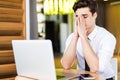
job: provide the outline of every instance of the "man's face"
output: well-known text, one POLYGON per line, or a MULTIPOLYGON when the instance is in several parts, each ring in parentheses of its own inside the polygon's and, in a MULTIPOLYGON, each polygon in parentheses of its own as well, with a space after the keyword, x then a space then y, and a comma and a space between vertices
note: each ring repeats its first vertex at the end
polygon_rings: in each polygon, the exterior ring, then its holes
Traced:
POLYGON ((90 32, 94 29, 96 17, 97 17, 97 13, 92 14, 90 11, 91 10, 87 7, 83 8, 78 8, 75 13, 76 17, 76 19, 80 18, 82 16, 85 21, 85 25, 88 31, 89 32, 90 32))

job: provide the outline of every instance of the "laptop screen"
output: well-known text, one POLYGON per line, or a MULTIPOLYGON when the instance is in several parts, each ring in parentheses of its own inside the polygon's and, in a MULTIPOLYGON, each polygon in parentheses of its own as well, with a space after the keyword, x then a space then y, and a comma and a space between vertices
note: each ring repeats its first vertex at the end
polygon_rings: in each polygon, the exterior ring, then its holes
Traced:
POLYGON ((50 40, 13 40, 12 42, 14 54, 17 71, 17 74, 21 76, 24 76, 37 79, 44 80, 56 80, 56 75, 54 62, 54 58, 53 53, 52 44, 50 40))

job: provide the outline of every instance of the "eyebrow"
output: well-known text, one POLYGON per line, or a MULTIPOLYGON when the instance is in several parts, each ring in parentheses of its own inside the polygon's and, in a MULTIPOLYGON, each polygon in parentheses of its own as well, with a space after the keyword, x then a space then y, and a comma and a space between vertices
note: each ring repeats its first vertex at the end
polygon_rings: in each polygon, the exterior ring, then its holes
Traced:
POLYGON ((88 14, 82 14, 82 16, 88 16, 88 14))
MULTIPOLYGON (((82 16, 88 16, 88 14, 82 14, 82 16)), ((77 17, 78 17, 78 15, 74 15, 77 17)))

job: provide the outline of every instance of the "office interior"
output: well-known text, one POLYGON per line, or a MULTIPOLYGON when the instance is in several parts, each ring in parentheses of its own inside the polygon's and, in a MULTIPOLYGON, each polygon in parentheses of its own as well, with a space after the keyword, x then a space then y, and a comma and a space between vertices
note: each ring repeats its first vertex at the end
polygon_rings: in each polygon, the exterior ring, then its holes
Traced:
MULTIPOLYGON (((46 12, 46 14, 44 10, 49 7, 52 8, 54 8, 54 6, 50 7, 53 0, 51 0, 51 2, 48 0, 0 0, 0 80, 10 80, 8 79, 14 80, 14 78, 17 74, 16 73, 15 63, 13 55, 12 45, 11 41, 14 40, 39 40, 49 39, 52 41, 54 53, 55 63, 56 68, 62 68, 61 64, 60 63, 60 59, 64 52, 65 46, 65 41, 70 34, 71 33, 74 31, 74 21, 75 17, 73 12, 70 10, 67 12, 46 12), (50 3, 49 3, 44 4, 45 1, 50 3)), ((109 31, 116 37, 117 41, 116 47, 114 53, 114 58, 117 58, 118 62, 118 78, 120 75, 120 14, 120 1, 118 0, 98 0, 98 9, 99 7, 98 13, 98 17, 96 21, 97 25, 98 25, 105 28, 109 31)), ((65 5, 67 0, 61 0, 63 5, 66 7, 68 7, 68 5, 66 6, 65 5)), ((76 68, 76 66, 77 62, 76 61, 72 68, 76 68)), ((72 4, 75 0, 70 0, 72 4)))

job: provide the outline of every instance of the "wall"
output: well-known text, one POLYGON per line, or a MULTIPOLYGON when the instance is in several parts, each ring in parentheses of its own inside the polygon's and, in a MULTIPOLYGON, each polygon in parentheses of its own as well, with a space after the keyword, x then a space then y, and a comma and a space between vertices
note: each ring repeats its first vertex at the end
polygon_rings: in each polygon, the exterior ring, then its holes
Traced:
POLYGON ((106 27, 110 32, 114 34, 117 40, 117 46, 116 44, 115 54, 117 54, 120 47, 120 4, 112 5, 108 4, 106 7, 106 27))

